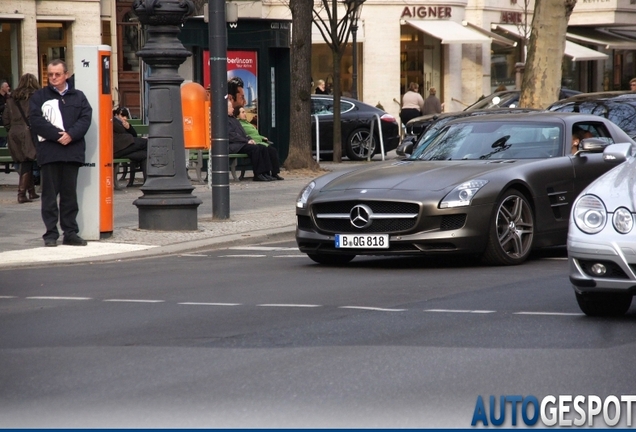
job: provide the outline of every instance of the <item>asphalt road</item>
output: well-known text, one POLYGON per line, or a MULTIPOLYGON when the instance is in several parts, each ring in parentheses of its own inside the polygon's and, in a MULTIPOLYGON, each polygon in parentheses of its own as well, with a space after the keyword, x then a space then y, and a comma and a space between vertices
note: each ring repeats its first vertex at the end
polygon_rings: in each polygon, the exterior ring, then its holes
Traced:
POLYGON ((629 370, 636 350, 636 306, 621 319, 591 319, 580 314, 567 278, 567 262, 562 248, 544 253, 517 267, 482 267, 465 259, 433 260, 358 258, 342 269, 319 266, 297 251, 294 241, 124 262, 0 271, 0 426, 11 427, 470 427, 478 396, 523 395, 618 395, 634 393, 636 379, 629 370))

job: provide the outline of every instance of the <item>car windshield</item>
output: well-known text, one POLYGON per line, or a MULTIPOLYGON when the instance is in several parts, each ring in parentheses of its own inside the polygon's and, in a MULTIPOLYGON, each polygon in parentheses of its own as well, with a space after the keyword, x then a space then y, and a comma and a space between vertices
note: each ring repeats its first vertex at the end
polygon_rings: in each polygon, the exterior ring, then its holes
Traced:
POLYGON ((503 107, 515 107, 519 98, 519 92, 515 92, 505 93, 496 93, 482 99, 467 107, 464 111, 469 111, 481 109, 487 109, 503 107))
POLYGON ((553 124, 522 122, 474 122, 466 123, 448 125, 432 136, 414 151, 409 160, 472 160, 548 158, 562 155, 563 131, 561 125, 553 124))

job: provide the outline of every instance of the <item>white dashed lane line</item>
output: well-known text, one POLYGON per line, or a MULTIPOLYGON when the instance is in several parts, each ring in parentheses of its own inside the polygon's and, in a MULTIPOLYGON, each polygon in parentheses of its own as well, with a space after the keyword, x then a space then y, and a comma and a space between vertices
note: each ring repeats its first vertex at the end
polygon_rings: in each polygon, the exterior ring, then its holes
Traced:
POLYGON ((176 304, 182 305, 201 306, 242 306, 242 304, 240 303, 217 303, 197 302, 180 302, 176 304))
POLYGON ((441 309, 426 309, 425 312, 431 312, 452 313, 462 313, 481 314, 485 314, 494 313, 497 311, 487 310, 463 310, 441 309))
POLYGON ((324 306, 320 305, 300 304, 259 304, 255 306, 262 307, 286 307, 305 308, 310 308, 322 307, 324 306))
MULTIPOLYGON (((240 306, 247 307, 297 308, 326 308, 330 306, 314 304, 302 304, 268 303, 250 305, 242 303, 214 302, 174 302, 179 305, 192 306, 225 307, 236 307, 240 306)), ((159 299, 96 299, 88 297, 52 296, 30 296, 23 298, 26 300, 51 301, 86 301, 90 300, 113 303, 146 303, 150 304, 165 303, 170 304, 171 302, 159 299)), ((346 309, 377 312, 401 312, 418 311, 418 309, 396 308, 386 308, 369 306, 349 305, 331 306, 340 309, 346 309)), ((585 315, 581 313, 551 312, 543 311, 519 311, 517 312, 504 312, 502 313, 523 316, 534 316, 575 317, 585 315)), ((474 310, 452 309, 423 309, 422 312, 430 313, 469 314, 494 314, 499 312, 495 310, 474 310)), ((14 296, 0 296, 0 300, 18 300, 22 297, 14 296)))
POLYGON ((121 302, 142 303, 163 303, 166 301, 164 300, 154 300, 134 299, 105 299, 104 302, 121 302))
POLYGON ((406 309, 397 309, 381 308, 375 307, 353 306, 340 306, 337 308, 344 309, 348 309, 367 310, 372 311, 393 312, 402 312, 408 310, 406 309))
POLYGON ((69 297, 49 296, 35 296, 31 297, 26 297, 26 299, 31 300, 80 300, 84 301, 89 300, 93 300, 92 298, 84 297, 69 297))
POLYGON ((258 258, 267 257, 267 255, 257 254, 240 254, 242 255, 236 254, 232 254, 234 255, 220 255, 219 258, 258 258))

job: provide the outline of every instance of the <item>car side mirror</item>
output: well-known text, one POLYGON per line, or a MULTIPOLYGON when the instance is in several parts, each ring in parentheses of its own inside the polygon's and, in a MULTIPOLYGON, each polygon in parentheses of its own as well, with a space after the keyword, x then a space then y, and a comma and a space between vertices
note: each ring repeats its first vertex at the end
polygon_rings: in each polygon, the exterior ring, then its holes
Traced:
POLYGON ((632 143, 618 143, 607 146, 603 152, 603 158, 605 162, 616 163, 623 163, 626 159, 632 155, 632 143))
POLYGON ((582 151, 590 153, 600 153, 604 151, 606 147, 612 144, 605 139, 601 138, 586 138, 581 141, 579 145, 579 151, 582 151))
POLYGON ((410 140, 412 141, 408 141, 404 146, 403 150, 405 155, 409 156, 412 154, 414 145, 414 141, 410 140))

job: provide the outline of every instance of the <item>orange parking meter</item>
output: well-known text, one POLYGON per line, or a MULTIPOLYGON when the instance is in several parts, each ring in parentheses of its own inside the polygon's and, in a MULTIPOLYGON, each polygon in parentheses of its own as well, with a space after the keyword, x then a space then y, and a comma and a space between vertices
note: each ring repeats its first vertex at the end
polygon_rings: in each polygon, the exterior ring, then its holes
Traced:
POLYGON ((186 149, 209 149, 210 141, 206 132, 208 120, 206 105, 206 92, 203 86, 195 82, 192 82, 181 85, 181 92, 183 118, 184 140, 186 149))

